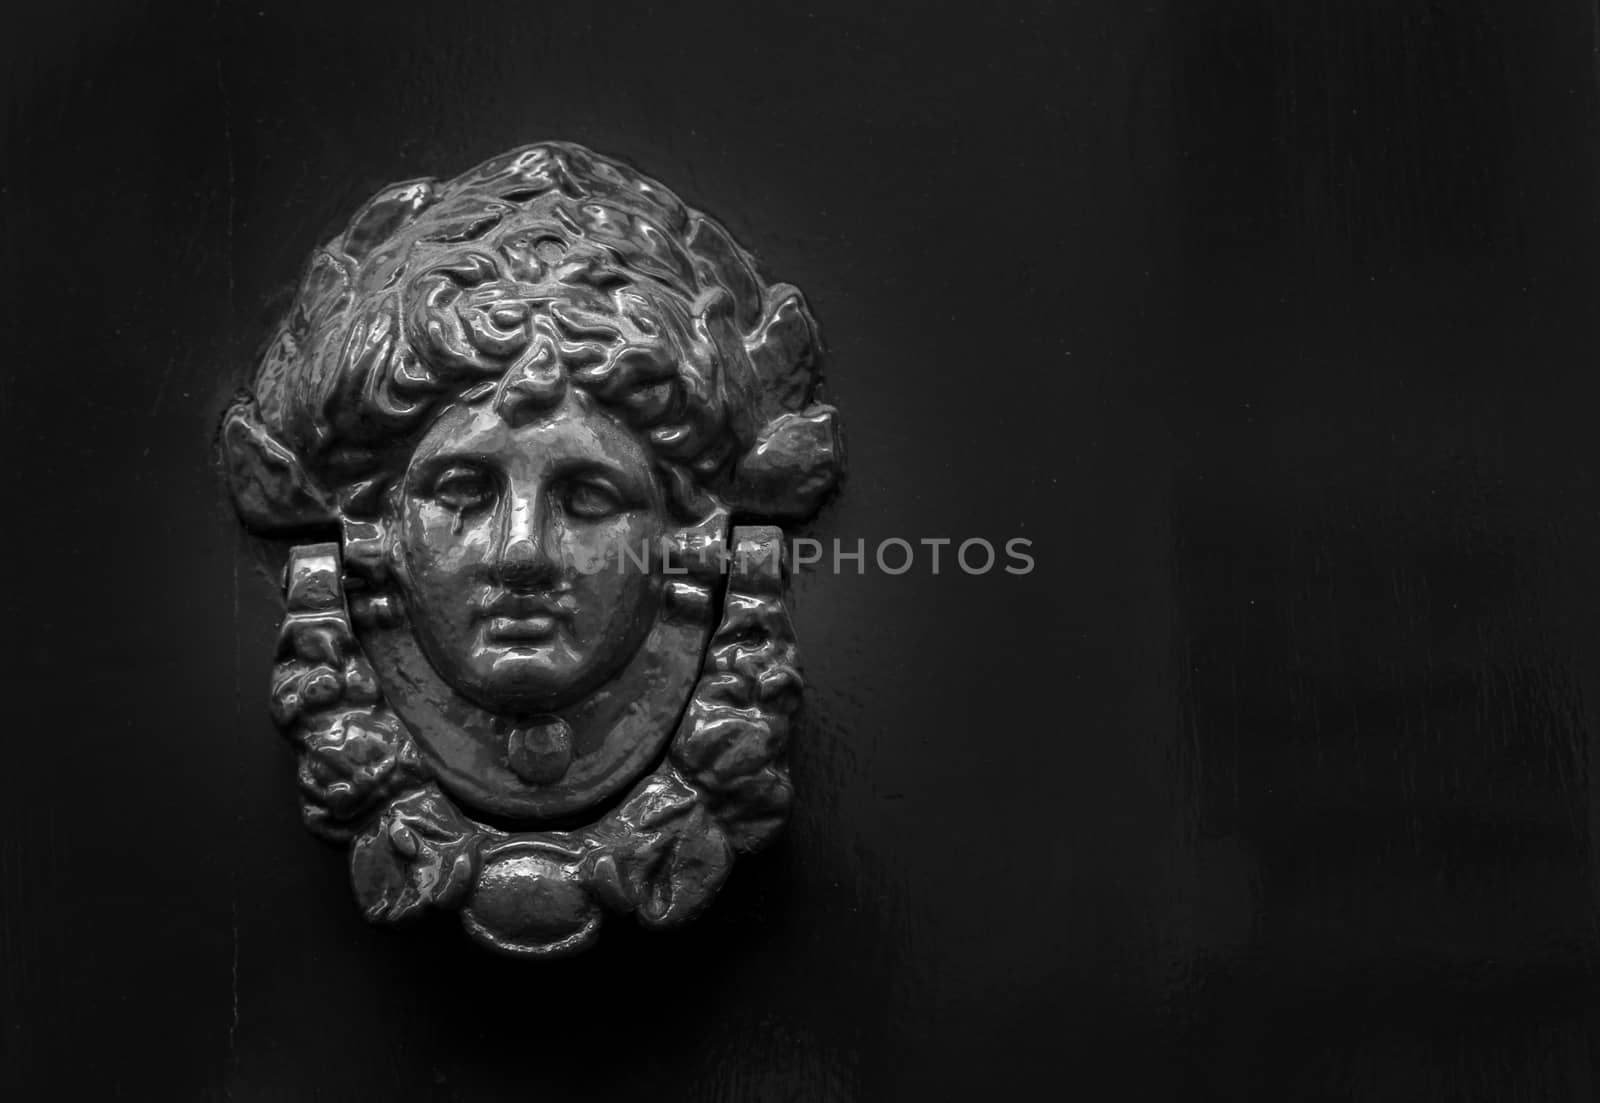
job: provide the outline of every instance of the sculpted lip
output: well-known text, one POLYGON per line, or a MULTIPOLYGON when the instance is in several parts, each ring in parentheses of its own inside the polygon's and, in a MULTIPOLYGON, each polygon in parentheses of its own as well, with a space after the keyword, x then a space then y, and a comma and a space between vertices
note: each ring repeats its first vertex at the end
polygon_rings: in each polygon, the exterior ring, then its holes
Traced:
POLYGON ((550 600, 538 595, 503 593, 484 603, 478 615, 487 622, 484 634, 487 641, 502 643, 539 643, 548 641, 556 634, 562 621, 571 619, 570 601, 550 600))
POLYGON ((490 641, 504 643, 534 643, 546 641, 555 635, 557 628, 557 618, 550 615, 536 615, 520 618, 498 617, 490 618, 484 635, 490 641))

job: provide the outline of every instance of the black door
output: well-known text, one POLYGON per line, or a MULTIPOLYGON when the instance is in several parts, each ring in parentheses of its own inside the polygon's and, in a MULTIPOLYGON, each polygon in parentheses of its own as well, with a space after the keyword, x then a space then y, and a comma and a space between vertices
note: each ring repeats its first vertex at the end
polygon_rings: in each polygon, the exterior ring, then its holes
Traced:
POLYGON ((1596 725, 1595 295, 1600 289, 1600 37, 1593 5, 1569 0, 1170 0, 1053 5, 46 4, 8 16, 3 174, 5 535, 8 740, 0 815, 0 1075, 12 1099, 825 1099, 1592 1100, 1596 891, 1591 755, 1596 725), (828 550, 795 583, 809 710, 792 755, 797 810, 782 843, 739 867, 712 910, 680 934, 613 925, 589 955, 548 965, 510 962, 473 947, 446 921, 399 933, 368 927, 352 902, 343 858, 300 830, 291 762, 266 716, 266 686, 281 598, 222 492, 213 435, 315 246, 386 181, 460 171, 506 148, 545 138, 578 141, 658 175, 810 296, 851 450, 846 488, 806 532, 828 550), (1032 570, 966 572, 954 552, 970 540, 1024 541, 1032 570), (897 537, 917 552, 911 570, 890 574, 873 553, 897 537))

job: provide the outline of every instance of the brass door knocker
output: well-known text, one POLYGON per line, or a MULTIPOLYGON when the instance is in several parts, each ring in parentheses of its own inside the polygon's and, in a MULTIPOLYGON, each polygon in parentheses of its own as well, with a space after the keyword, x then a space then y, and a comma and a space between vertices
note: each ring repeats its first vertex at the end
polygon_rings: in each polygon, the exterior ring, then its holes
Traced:
POLYGON ((311 262, 290 313, 222 427, 223 448, 237 511, 252 532, 289 542, 284 617, 270 689, 274 719, 297 751, 305 824, 348 849, 356 897, 369 920, 398 924, 432 907, 457 909, 471 937, 510 955, 560 957, 592 943, 605 911, 634 913, 645 926, 671 926, 695 916, 718 891, 736 855, 761 849, 784 823, 792 797, 785 755, 801 693, 781 525, 809 518, 843 474, 836 410, 821 401, 815 323, 796 288, 762 282, 751 259, 720 226, 635 170, 569 143, 545 143, 512 151, 450 181, 411 181, 383 190, 311 262))

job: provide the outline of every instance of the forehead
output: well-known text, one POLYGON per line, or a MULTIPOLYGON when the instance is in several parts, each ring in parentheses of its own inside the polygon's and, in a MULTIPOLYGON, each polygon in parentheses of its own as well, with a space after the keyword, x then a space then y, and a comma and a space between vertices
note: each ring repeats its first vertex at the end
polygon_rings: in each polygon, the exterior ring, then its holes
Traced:
POLYGON ((491 399, 452 403, 436 418, 413 452, 412 466, 443 458, 461 458, 528 470, 576 463, 602 466, 619 473, 634 472, 648 476, 651 459, 639 438, 616 416, 577 387, 568 387, 560 403, 513 424, 500 414, 491 399))

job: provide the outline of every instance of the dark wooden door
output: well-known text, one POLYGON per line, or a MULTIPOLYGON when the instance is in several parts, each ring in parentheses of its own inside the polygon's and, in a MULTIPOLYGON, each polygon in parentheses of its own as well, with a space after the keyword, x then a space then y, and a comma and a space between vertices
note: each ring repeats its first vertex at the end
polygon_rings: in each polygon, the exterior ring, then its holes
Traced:
POLYGON ((661 1099, 1592 1100, 1595 1092, 1597 553, 1594 442, 1600 183, 1595 6, 1575 0, 1170 0, 1156 4, 760 5, 48 3, 8 15, 0 236, 4 251, 5 782, 0 794, 0 1066, 10 1099, 661 1099), (503 149, 540 138, 571 139, 636 163, 721 220, 815 307, 851 449, 850 483, 809 532, 819 540, 1030 539, 1029 575, 811 570, 797 584, 810 714, 793 756, 799 809, 783 844, 740 868, 710 913, 682 934, 650 935, 614 922, 588 957, 534 968, 477 951, 447 921, 402 934, 368 928, 352 903, 342 858, 299 829, 290 763, 264 708, 278 602, 224 501, 211 436, 311 249, 383 182, 463 169, 503 149))

